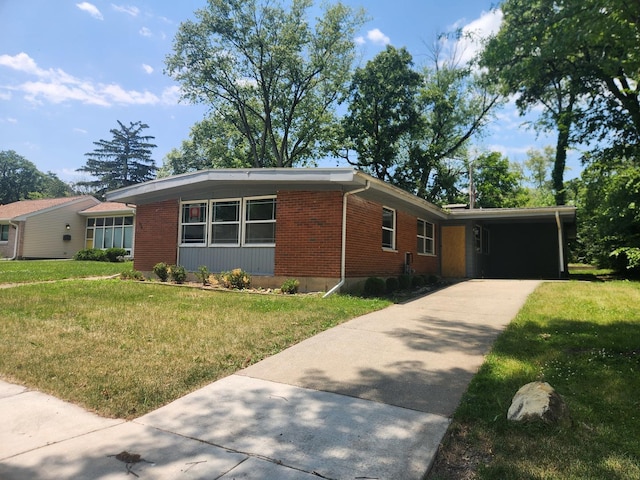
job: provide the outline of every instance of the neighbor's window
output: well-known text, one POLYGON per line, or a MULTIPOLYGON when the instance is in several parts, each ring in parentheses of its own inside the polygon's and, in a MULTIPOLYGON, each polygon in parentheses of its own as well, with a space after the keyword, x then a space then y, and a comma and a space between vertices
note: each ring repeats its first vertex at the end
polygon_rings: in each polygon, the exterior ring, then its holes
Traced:
POLYGON ((181 212, 181 244, 206 245, 207 206, 207 202, 189 202, 187 203, 182 203, 181 212))
POLYGON ((271 245, 275 244, 276 214, 276 197, 266 197, 260 198, 245 199, 244 230, 244 245, 271 245))
POLYGON ((417 250, 418 254, 428 254, 432 255, 435 254, 434 230, 434 226, 432 223, 419 219, 417 221, 417 250))
POLYGON ((9 229, 10 225, 6 224, 2 224, 4 225, 0 225, 0 242, 8 242, 9 236, 9 229))
POLYGON ((85 245, 86 248, 106 249, 115 247, 118 248, 124 248, 130 252, 133 246, 133 216, 118 216, 116 217, 104 217, 88 218, 87 223, 85 245))
POLYGON ((382 248, 387 249, 395 250, 395 240, 396 218, 396 214, 395 210, 389 208, 383 207, 382 216, 382 248))
POLYGON ((231 200, 216 200, 212 201, 211 205, 212 219, 210 244, 215 245, 238 246, 240 242, 240 211, 241 203, 239 199, 231 200))

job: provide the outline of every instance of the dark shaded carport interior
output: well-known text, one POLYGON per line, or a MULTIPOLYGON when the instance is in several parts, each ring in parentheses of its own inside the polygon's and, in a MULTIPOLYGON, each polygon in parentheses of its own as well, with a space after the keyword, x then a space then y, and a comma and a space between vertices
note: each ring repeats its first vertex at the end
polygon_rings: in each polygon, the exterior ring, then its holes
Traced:
MULTIPOLYGON (((561 277, 558 243, 558 232, 556 223, 549 221, 521 221, 497 222, 485 221, 482 227, 489 230, 490 242, 488 254, 478 254, 478 267, 480 276, 487 278, 544 279, 553 279, 561 277)), ((564 271, 566 276, 566 257, 564 271)))

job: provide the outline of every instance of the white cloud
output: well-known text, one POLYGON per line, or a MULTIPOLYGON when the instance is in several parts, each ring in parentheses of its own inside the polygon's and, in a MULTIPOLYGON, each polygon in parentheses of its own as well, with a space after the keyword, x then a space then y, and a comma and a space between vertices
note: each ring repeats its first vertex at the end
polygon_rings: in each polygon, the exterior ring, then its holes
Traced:
POLYGON ((86 133, 87 135, 88 131, 84 129, 76 127, 76 128, 73 129, 73 132, 85 135, 86 133))
POLYGON ((5 92, 0 92, 0 100, 7 100, 5 101, 11 100, 12 96, 11 92, 9 91, 5 92))
POLYGON ((468 63, 482 50, 484 41, 498 32, 502 22, 503 16, 502 10, 495 9, 488 12, 483 12, 480 17, 461 27, 462 21, 456 22, 455 29, 460 28, 461 36, 454 41, 446 38, 442 40, 443 44, 443 52, 448 54, 456 59, 459 64, 468 63))
POLYGON ((142 67, 144 71, 148 74, 152 74, 154 71, 153 67, 150 67, 152 66, 146 64, 142 64, 142 67))
POLYGON ((0 65, 25 73, 35 78, 20 84, 4 87, 8 90, 22 92, 27 100, 33 103, 40 104, 46 102, 56 104, 68 102, 79 102, 85 104, 109 107, 115 104, 124 105, 150 105, 176 102, 166 101, 164 91, 161 98, 148 91, 127 90, 116 84, 95 83, 89 80, 80 79, 69 74, 60 69, 43 69, 37 66, 36 62, 24 52, 14 56, 0 55, 0 65))
POLYGON ((103 20, 103 16, 99 9, 94 5, 88 2, 82 2, 77 4, 76 3, 77 8, 88 13, 93 17, 100 20, 103 20))
POLYGON ((376 28, 367 32, 367 39, 374 44, 379 45, 386 45, 390 43, 390 38, 381 31, 376 28))
POLYGON ((142 27, 139 32, 140 35, 146 37, 151 37, 152 35, 152 33, 150 29, 146 27, 142 27))
POLYGON ((118 12, 127 14, 133 17, 137 17, 140 13, 140 9, 139 8, 134 6, 120 5, 111 4, 112 8, 118 12))
POLYGON ((2 123, 6 123, 17 124, 18 122, 19 121, 15 118, 11 117, 8 117, 4 118, 0 118, 0 122, 2 123))

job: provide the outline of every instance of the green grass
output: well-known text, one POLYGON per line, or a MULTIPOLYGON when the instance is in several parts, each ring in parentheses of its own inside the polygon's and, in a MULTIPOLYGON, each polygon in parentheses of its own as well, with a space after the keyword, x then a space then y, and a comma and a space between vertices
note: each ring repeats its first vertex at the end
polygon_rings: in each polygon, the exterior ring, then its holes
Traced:
POLYGON ((20 261, 0 261, 0 284, 59 280, 84 277, 117 275, 123 271, 132 268, 132 262, 117 263, 64 260, 22 260, 20 261))
POLYGON ((430 480, 457 478, 453 473, 474 458, 477 479, 640 479, 640 333, 640 282, 615 281, 602 283, 571 282, 543 284, 529 299, 516 318, 494 344, 492 352, 471 383, 456 414, 430 480), (573 423, 569 428, 516 424, 506 420, 506 412, 513 396, 520 386, 535 380, 548 381, 564 398, 571 412, 573 423))
POLYGON ((326 299, 313 295, 287 296, 211 291, 146 282, 114 280, 76 280, 19 286, 0 290, 0 306, 4 315, 0 327, 0 374, 7 380, 26 384, 109 417, 132 418, 148 412, 212 381, 221 378, 345 320, 389 305, 389 301, 341 296, 326 299))

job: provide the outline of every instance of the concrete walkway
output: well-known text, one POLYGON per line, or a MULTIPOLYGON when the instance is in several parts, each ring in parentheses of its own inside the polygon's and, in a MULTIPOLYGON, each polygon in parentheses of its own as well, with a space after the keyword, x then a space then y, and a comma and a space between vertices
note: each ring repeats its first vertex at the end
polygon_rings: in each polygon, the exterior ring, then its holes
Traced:
POLYGON ((133 421, 105 419, 47 395, 0 381, 0 478, 8 480, 37 479, 123 479, 130 475, 144 479, 393 479, 421 479, 429 467, 461 397, 497 335, 508 324, 540 281, 474 280, 458 284, 404 304, 359 317, 298 344, 281 353, 205 387, 133 421))

